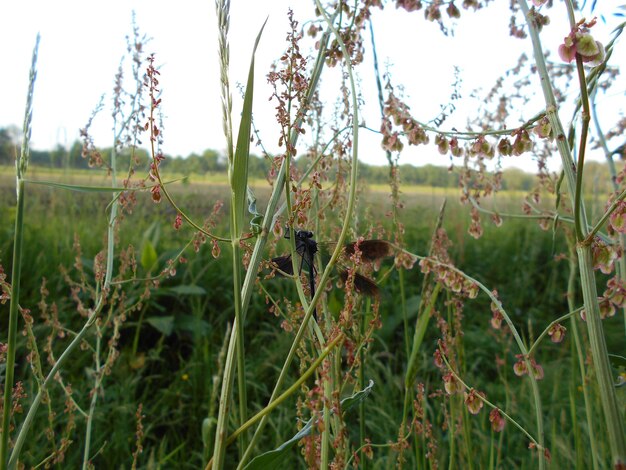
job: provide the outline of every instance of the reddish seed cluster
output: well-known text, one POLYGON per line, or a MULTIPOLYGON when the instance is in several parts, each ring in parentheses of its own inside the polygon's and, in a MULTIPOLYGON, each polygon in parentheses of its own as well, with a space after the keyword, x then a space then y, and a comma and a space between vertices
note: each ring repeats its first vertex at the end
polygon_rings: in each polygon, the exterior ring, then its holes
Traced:
MULTIPOLYGON (((499 306, 492 301, 490 306, 491 308, 492 316, 490 322, 491 326, 498 331, 502 326, 502 322, 504 318, 499 306)), ((497 290, 493 290, 492 293, 497 299, 498 294, 497 290)))
MULTIPOLYGON (((522 376, 529 373, 524 356, 520 354, 516 355, 517 362, 513 365, 514 373, 518 376, 522 376)), ((544 376, 544 371, 541 365, 538 364, 533 358, 529 358, 529 360, 533 375, 536 380, 541 380, 544 376)))
POLYGON ((506 422, 505 418, 501 414, 500 410, 493 408, 489 415, 489 420, 491 424, 492 430, 495 432, 502 432, 505 426, 506 422))
POLYGON ((280 147, 285 146, 287 155, 296 156, 296 149, 291 145, 290 138, 292 131, 304 133, 304 129, 293 126, 300 116, 304 115, 306 102, 306 95, 309 85, 306 68, 307 64, 306 58, 300 52, 299 42, 302 37, 298 27, 298 23, 294 18, 293 11, 289 10, 288 15, 290 26, 290 30, 287 36, 290 48, 280 57, 281 68, 269 72, 267 78, 269 83, 273 86, 274 90, 269 100, 277 100, 276 113, 276 119, 281 127, 281 132, 278 143, 280 147), (290 113, 295 109, 295 117, 290 113))
POLYGON ((91 168, 98 168, 103 166, 104 162, 102 155, 96 147, 93 139, 89 132, 96 114, 101 110, 102 106, 100 103, 90 117, 85 127, 79 130, 80 137, 82 141, 82 146, 81 157, 88 160, 88 166, 91 168))
POLYGON ((145 417, 142 412, 143 410, 143 405, 141 402, 138 406, 135 416, 136 421, 135 444, 135 450, 133 453, 133 463, 132 467, 135 468, 139 456, 143 451, 144 428, 143 421, 145 417))
POLYGON ((400 133, 394 130, 394 126, 400 127, 410 146, 411 145, 429 144, 429 138, 422 126, 411 116, 409 107, 396 96, 391 89, 383 110, 384 116, 381 126, 381 132, 383 135, 382 146, 384 150, 400 152, 403 148, 403 144, 400 138, 400 133))
MULTIPOLYGON (((607 287, 602 296, 598 298, 600 317, 602 319, 613 317, 618 309, 622 309, 626 307, 626 284, 616 275, 607 281, 607 287)), ((580 314, 583 321, 586 321, 586 311, 582 310, 580 314)))
POLYGON ((622 200, 618 202, 609 219, 609 226, 612 231, 622 233, 622 234, 626 233, 626 202, 622 200))
POLYGON ((548 331, 548 335, 550 336, 551 341, 555 343, 559 343, 562 342, 565 337, 566 329, 565 327, 557 323, 551 326, 548 331))
POLYGON ((432 241, 433 245, 433 258, 425 258, 419 262, 422 273, 432 273, 436 275, 437 280, 441 282, 452 292, 463 296, 472 299, 478 295, 479 287, 473 282, 467 279, 461 274, 455 270, 451 269, 452 261, 447 251, 451 245, 450 241, 445 230, 441 228, 437 232, 432 241))
POLYGON ((162 199, 161 192, 159 170, 159 165, 165 158, 161 151, 154 151, 154 143, 160 143, 161 132, 156 124, 155 113, 161 103, 161 99, 157 97, 160 91, 158 87, 159 83, 158 77, 160 73, 154 65, 155 57, 152 53, 148 58, 149 64, 144 78, 143 85, 148 89, 150 101, 150 113, 148 119, 144 125, 144 131, 150 131, 150 139, 153 151, 153 160, 150 166, 149 176, 150 180, 156 183, 151 189, 152 200, 158 204, 162 199))
POLYGON ((446 392, 450 395, 461 393, 464 389, 463 385, 456 379, 452 372, 448 371, 442 377, 444 384, 444 388, 446 392))
POLYGON ((424 259, 420 261, 421 272, 425 274, 431 272, 435 274, 438 281, 443 283, 448 289, 455 293, 464 295, 469 298, 474 298, 477 296, 479 288, 476 284, 468 280, 463 276, 457 272, 430 259, 424 259))
POLYGON ((470 225, 468 232, 469 234, 476 239, 479 239, 483 234, 483 230, 482 226, 479 211, 474 205, 470 211, 471 220, 470 225))
POLYGON ((608 299, 616 308, 622 308, 626 307, 626 283, 617 275, 608 280, 607 285, 607 289, 604 291, 603 296, 604 299, 608 299))
MULTIPOLYGON (((444 26, 443 21, 444 17, 442 11, 445 7, 445 13, 448 18, 456 20, 461 18, 461 12, 454 1, 445 1, 424 2, 421 0, 396 0, 396 8, 401 8, 409 12, 419 11, 424 7, 424 16, 426 20, 439 23, 443 33, 448 35, 448 29, 444 26)), ((462 6, 465 10, 470 9, 476 10, 489 2, 485 2, 478 0, 462 0, 462 6)))
POLYGON ((0 286, 1 290, 0 297, 0 305, 4 304, 10 299, 11 295, 11 286, 6 280, 6 274, 2 265, 0 265, 0 286))
POLYGON ((622 255, 619 248, 608 245, 598 237, 595 237, 592 243, 593 268, 599 270, 605 274, 609 274, 613 271, 615 259, 616 260, 622 255))
POLYGON ((173 227, 175 230, 179 230, 181 228, 183 221, 182 215, 179 213, 177 213, 173 227))
POLYGON ((475 415, 479 413, 483 407, 484 403, 481 397, 484 398, 487 396, 482 392, 479 392, 472 388, 469 392, 464 392, 464 402, 467 407, 469 412, 475 415))
MULTIPOLYGON (((11 395, 11 405, 10 414, 14 415, 23 411, 22 403, 28 396, 24 388, 22 381, 17 381, 13 387, 11 395)), ((3 402, 0 402, 0 412, 3 412, 4 408, 3 406, 3 402)), ((11 431, 15 428, 11 422, 9 431, 11 431)))
POLYGON ((594 66, 602 63, 605 57, 605 53, 604 46, 593 38, 589 31, 596 23, 595 18, 589 22, 584 20, 579 21, 569 34, 564 38, 564 42, 559 47, 558 52, 562 60, 566 62, 573 62, 578 55, 584 62, 594 66))
POLYGON ((6 356, 8 349, 8 345, 5 343, 0 343, 0 363, 2 363, 6 362, 6 356))

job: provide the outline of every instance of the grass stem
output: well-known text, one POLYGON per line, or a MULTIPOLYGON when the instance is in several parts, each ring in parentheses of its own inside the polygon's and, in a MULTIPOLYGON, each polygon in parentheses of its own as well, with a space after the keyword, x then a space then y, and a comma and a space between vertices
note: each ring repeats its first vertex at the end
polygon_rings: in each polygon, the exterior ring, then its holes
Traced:
POLYGON ((15 363, 17 343, 17 327, 19 319, 20 284, 22 261, 24 230, 24 210, 25 188, 24 178, 27 170, 30 156, 30 143, 34 88, 36 76, 36 67, 40 38, 39 33, 36 38, 29 75, 29 83, 24 117, 22 145, 20 155, 16 162, 16 212, 11 279, 11 289, 6 360, 6 371, 4 381, 2 428, 0 438, 0 470, 5 470, 7 463, 9 440, 9 436, 11 424, 12 398, 15 374, 15 363))

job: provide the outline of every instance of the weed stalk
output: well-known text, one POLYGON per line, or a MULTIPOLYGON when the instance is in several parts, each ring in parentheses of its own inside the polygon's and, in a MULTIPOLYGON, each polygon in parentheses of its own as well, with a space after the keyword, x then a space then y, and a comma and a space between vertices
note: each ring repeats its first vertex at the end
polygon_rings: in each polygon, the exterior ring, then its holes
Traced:
MULTIPOLYGON (((626 460, 626 438, 622 411, 618 405, 604 335, 597 296, 596 284, 590 243, 578 243, 576 247, 587 326, 592 356, 604 414, 605 425, 607 430, 613 463, 615 465, 624 464, 626 460)), ((537 25, 532 12, 529 10, 526 0, 517 0, 526 19, 533 47, 535 61, 540 79, 546 105, 547 116, 554 132, 568 188, 569 195, 576 214, 576 225, 577 242, 582 242, 587 234, 587 219, 581 198, 575 195, 581 193, 582 178, 577 176, 576 172, 583 172, 582 166, 575 166, 558 113, 557 106, 546 65, 537 25)), ((568 11, 572 12, 572 5, 569 0, 565 2, 568 7, 568 11)), ((587 91, 583 78, 580 86, 587 91)))
POLYGON ((6 373, 4 381, 3 411, 2 422, 2 432, 0 440, 0 470, 5 470, 7 462, 9 438, 12 406, 12 395, 14 383, 16 349, 17 345, 17 331, 20 291, 20 284, 24 222, 24 212, 25 184, 24 179, 28 166, 30 154, 30 143, 34 88, 37 73, 36 68, 40 38, 38 33, 33 51, 23 126, 23 138, 20 156, 16 161, 16 214, 11 281, 11 289, 6 364, 6 373))

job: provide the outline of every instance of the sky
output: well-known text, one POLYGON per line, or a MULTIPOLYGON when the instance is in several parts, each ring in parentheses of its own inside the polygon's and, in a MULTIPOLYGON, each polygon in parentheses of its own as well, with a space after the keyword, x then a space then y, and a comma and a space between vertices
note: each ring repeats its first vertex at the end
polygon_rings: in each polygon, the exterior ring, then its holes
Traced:
MULTIPOLYGON (((106 2, 23 0, 3 4, 4 25, 0 30, 3 70, 0 89, 0 127, 22 124, 32 50, 37 32, 41 34, 37 80, 35 88, 31 147, 37 149, 49 149, 58 145, 71 146, 104 93, 104 109, 96 118, 92 132, 97 146, 108 147, 112 145, 111 99, 114 77, 124 53, 134 10, 140 31, 152 38, 145 49, 146 53, 154 52, 161 73, 162 109, 164 116, 164 153, 184 156, 209 149, 224 150, 225 140, 222 133, 216 17, 213 1, 111 0, 106 2)), ((514 66, 522 52, 532 55, 530 40, 513 39, 509 35, 509 1, 496 0, 490 7, 476 12, 464 12, 456 27, 454 37, 444 37, 436 23, 425 22, 422 11, 409 14, 390 3, 373 17, 380 68, 391 73, 395 86, 401 86, 416 119, 426 122, 440 114, 440 104, 448 102, 455 79, 455 66, 462 72, 461 99, 456 102, 457 111, 441 128, 463 128, 468 118, 480 105, 480 99, 470 97, 475 89, 483 96, 506 70, 514 66)), ((270 151, 277 151, 278 129, 274 122, 274 102, 270 102, 271 89, 267 84, 266 75, 271 65, 286 47, 287 9, 293 7, 296 19, 302 22, 312 18, 313 2, 277 0, 233 0, 230 32, 231 64, 230 79, 233 86, 233 116, 235 123, 242 103, 235 85, 245 83, 254 40, 264 20, 269 19, 257 51, 254 112, 255 121, 266 146, 270 151)), ((356 71, 364 102, 362 117, 370 128, 380 128, 380 117, 373 74, 371 48, 368 42, 364 64, 356 71)), ((562 2, 555 0, 556 7, 548 11, 552 21, 543 31, 544 46, 555 56, 558 46, 569 31, 562 2)), ((360 159, 370 164, 386 164, 385 154, 380 145, 380 136, 367 131, 361 131, 360 159)), ((438 154, 435 146, 406 149, 400 163, 449 165, 449 158, 438 154)), ((610 14, 617 11, 618 2, 600 1, 594 14, 604 14, 608 23, 599 22, 593 33, 595 38, 606 44, 618 20, 610 14)), ((615 106, 617 96, 623 98, 626 87, 622 76, 609 96, 598 96, 598 105, 607 107, 602 118, 608 128, 624 110, 615 106)), ((325 70, 321 94, 331 108, 336 104, 338 72, 325 70)), ((530 157, 514 160, 513 165, 532 172, 534 165, 530 157)), ((623 40, 614 56, 613 64, 626 63, 623 40)), ((526 118, 541 110, 542 100, 538 97, 530 106, 536 106, 526 118)), ((566 125, 571 114, 563 112, 566 125)), ((512 129, 522 122, 509 123, 512 129)))

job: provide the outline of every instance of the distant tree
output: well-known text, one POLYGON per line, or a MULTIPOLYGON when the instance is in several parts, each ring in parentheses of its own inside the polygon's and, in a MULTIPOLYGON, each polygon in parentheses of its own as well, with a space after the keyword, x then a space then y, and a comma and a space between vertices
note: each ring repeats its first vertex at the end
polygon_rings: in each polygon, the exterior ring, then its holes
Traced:
POLYGON ((211 149, 207 149, 202 153, 202 157, 207 171, 212 172, 217 172, 225 170, 225 165, 220 162, 220 156, 218 152, 211 149))
POLYGON ((82 157, 82 143, 78 141, 74 141, 70 149, 68 158, 67 163, 69 167, 76 168, 86 168, 87 164, 82 157))
POLYGON ((15 126, 11 126, 4 128, 0 128, 0 164, 11 164, 14 162, 15 158, 19 151, 20 145, 20 130, 15 126))

